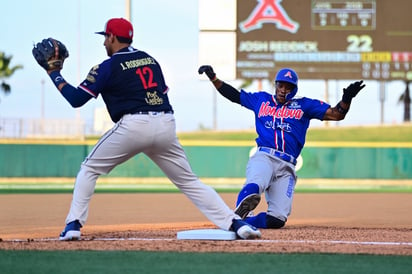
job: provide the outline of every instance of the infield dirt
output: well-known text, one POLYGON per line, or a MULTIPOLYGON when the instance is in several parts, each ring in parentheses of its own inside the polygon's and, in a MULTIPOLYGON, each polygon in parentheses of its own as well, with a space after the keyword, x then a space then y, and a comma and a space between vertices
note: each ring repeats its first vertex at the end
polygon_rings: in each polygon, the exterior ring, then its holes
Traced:
MULTIPOLYGON (((258 240, 213 241, 193 240, 177 240, 176 233, 184 229, 215 228, 182 193, 166 193, 148 194, 136 193, 134 194, 95 194, 91 202, 88 222, 82 230, 82 240, 75 242, 58 242, 57 238, 64 225, 64 221, 70 204, 71 194, 0 194, 0 249, 65 250, 138 250, 204 252, 273 252, 280 253, 303 252, 412 255, 412 193, 324 193, 320 194, 296 193, 292 213, 285 228, 277 230, 262 229, 262 239, 258 240)), ((236 198, 236 193, 219 193, 228 205, 232 206, 236 198)), ((255 212, 264 211, 267 203, 263 199, 255 212)))

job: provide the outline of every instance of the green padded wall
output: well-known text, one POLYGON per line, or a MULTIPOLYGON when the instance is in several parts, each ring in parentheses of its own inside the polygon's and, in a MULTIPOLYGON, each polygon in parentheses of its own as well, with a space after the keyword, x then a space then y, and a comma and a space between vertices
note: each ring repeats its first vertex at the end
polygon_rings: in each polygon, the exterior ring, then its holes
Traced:
MULTIPOLYGON (((350 178, 371 179, 412 179, 412 147, 312 147, 308 146, 302 150, 303 166, 298 172, 299 178, 341 178, 346 179, 350 178)), ((81 163, 93 147, 89 144, 78 144, 74 145, 60 144, 11 144, 0 144, 0 177, 75 177, 79 169, 81 163)), ((200 177, 228 177, 243 178, 250 151, 253 147, 247 146, 200 146, 184 146, 188 158, 194 172, 200 177)), ((141 154, 118 166, 108 175, 114 177, 161 177, 165 175, 147 156, 141 154)))

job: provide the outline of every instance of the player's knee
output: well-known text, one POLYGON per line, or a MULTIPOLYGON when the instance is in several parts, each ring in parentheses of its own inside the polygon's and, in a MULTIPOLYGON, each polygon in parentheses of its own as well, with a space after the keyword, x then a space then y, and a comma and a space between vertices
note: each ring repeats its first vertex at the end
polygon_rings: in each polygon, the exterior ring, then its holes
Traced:
POLYGON ((285 225, 285 221, 283 221, 277 218, 270 215, 266 215, 266 222, 267 228, 277 229, 281 228, 285 225))

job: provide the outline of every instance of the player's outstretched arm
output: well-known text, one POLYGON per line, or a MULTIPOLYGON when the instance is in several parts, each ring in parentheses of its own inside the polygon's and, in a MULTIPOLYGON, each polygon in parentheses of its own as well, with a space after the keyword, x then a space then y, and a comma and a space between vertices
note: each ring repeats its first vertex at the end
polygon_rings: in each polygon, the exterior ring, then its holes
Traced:
POLYGON ((51 38, 47 38, 38 43, 33 47, 32 52, 33 56, 39 65, 45 70, 56 87, 67 101, 74 107, 80 107, 93 97, 93 96, 68 84, 62 76, 60 72, 62 70, 64 61, 69 55, 68 51, 65 45, 61 42, 55 39, 51 38))
POLYGON ((329 108, 326 112, 324 118, 324 120, 332 120, 336 121, 343 120, 349 110, 352 99, 365 87, 365 84, 363 84, 363 80, 359 81, 357 81, 352 83, 346 88, 343 89, 343 93, 342 100, 334 107, 329 108))
POLYGON ((216 73, 214 72, 212 67, 209 65, 204 65, 200 67, 199 66, 198 73, 201 74, 205 73, 209 79, 214 85, 221 95, 233 102, 236 103, 240 104, 240 93, 238 90, 222 81, 216 77, 216 73))

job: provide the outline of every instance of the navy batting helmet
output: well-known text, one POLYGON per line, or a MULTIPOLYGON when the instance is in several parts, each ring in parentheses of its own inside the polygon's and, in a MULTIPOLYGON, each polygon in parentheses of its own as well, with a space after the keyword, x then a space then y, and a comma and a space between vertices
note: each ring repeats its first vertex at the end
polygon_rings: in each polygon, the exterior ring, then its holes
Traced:
POLYGON ((284 68, 279 70, 275 78, 275 83, 279 81, 287 82, 292 84, 296 87, 286 96, 286 100, 290 100, 291 99, 297 94, 298 88, 298 76, 296 72, 292 69, 288 68, 284 68))

